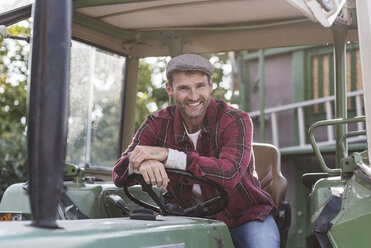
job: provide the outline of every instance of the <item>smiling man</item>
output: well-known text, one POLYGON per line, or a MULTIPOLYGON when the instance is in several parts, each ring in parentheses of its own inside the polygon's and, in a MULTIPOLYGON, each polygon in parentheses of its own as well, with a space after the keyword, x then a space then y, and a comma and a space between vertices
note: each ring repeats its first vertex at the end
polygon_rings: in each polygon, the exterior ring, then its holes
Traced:
POLYGON ((118 186, 122 186, 128 175, 132 173, 140 173, 148 184, 165 187, 172 194, 177 202, 185 208, 191 197, 210 199, 213 190, 206 186, 192 185, 182 185, 180 180, 169 181, 165 168, 172 168, 189 171, 197 177, 205 177, 222 186, 229 195, 229 203, 224 210, 216 214, 215 218, 226 223, 230 230, 233 241, 237 247, 265 247, 270 248, 279 247, 279 233, 275 222, 271 214, 274 208, 270 195, 262 190, 255 171, 252 148, 252 123, 250 117, 245 113, 229 106, 225 102, 211 98, 214 68, 208 60, 198 55, 190 54, 185 54, 173 58, 169 62, 166 69, 166 74, 168 81, 166 87, 168 94, 174 99, 175 104, 148 116, 137 132, 132 142, 121 158, 115 165, 113 172, 114 183, 118 186))

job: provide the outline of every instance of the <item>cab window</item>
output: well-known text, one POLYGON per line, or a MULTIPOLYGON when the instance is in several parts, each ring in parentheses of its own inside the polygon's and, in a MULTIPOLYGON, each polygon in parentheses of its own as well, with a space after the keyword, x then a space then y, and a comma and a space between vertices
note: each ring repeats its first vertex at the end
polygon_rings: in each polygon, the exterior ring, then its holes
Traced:
POLYGON ((70 109, 68 123, 67 156, 65 161, 85 167, 112 167, 119 154, 122 93, 124 81, 125 58, 73 40, 71 50, 70 99, 70 109))

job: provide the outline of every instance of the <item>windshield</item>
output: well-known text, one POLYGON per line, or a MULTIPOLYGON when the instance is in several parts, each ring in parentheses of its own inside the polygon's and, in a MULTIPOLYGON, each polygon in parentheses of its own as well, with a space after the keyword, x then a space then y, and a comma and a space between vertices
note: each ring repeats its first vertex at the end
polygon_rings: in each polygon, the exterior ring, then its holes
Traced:
POLYGON ((66 161, 83 166, 88 166, 111 167, 119 155, 119 143, 122 94, 125 63, 125 58, 93 47, 73 40, 71 50, 70 99, 70 110, 68 122, 68 141, 66 161))

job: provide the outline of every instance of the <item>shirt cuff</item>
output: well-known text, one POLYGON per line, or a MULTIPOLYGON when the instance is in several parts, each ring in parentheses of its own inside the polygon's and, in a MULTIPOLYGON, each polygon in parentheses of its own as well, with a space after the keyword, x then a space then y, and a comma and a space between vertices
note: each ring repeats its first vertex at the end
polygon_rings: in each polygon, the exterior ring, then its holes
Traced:
POLYGON ((165 168, 177 169, 182 170, 186 170, 186 165, 187 157, 186 153, 182 152, 172 149, 169 148, 168 158, 167 159, 165 163, 165 168))
POLYGON ((129 162, 128 169, 128 175, 130 175, 134 173, 138 174, 142 174, 136 169, 132 170, 129 162))

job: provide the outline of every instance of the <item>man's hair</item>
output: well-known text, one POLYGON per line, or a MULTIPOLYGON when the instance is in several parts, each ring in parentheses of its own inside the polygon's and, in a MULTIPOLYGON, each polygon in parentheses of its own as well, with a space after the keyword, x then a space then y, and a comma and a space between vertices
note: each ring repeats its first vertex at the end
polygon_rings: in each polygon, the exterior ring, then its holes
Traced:
POLYGON ((178 72, 183 72, 184 74, 188 76, 191 75, 198 73, 201 73, 202 75, 206 75, 208 80, 209 85, 211 81, 210 75, 204 72, 195 70, 188 70, 184 71, 180 70, 176 70, 174 71, 169 75, 168 76, 168 83, 171 88, 173 87, 173 75, 178 72))

